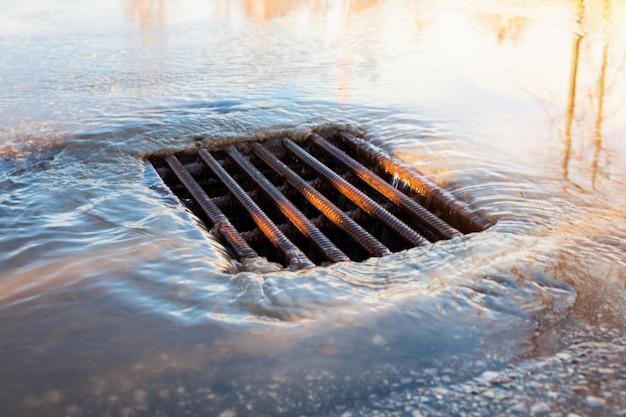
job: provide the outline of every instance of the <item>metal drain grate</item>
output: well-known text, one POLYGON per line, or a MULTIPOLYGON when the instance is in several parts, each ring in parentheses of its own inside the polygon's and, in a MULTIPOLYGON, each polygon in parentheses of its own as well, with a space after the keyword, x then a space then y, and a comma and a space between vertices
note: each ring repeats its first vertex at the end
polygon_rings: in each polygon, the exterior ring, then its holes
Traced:
POLYGON ((262 257, 292 269, 298 269, 348 260, 359 261, 465 234, 484 230, 489 224, 446 191, 376 147, 348 132, 342 131, 328 134, 313 133, 301 140, 278 138, 244 141, 213 148, 149 159, 160 176, 178 198, 209 227, 213 228, 239 259, 262 257))

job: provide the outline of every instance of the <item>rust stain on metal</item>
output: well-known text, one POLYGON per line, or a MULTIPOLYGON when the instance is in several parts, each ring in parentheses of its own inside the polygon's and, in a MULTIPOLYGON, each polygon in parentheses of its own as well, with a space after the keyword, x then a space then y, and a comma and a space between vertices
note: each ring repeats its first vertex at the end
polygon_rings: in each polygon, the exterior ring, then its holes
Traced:
POLYGON ((195 201, 215 226, 220 234, 231 246, 239 258, 253 258, 258 255, 247 243, 233 226, 228 219, 211 200, 200 186, 173 154, 164 159, 172 171, 189 192, 195 201))
POLYGON ((304 180, 260 144, 256 143, 253 146, 254 152, 259 156, 273 169, 281 175, 295 188, 303 195, 306 200, 319 210, 321 214, 327 218, 333 223, 350 235, 353 239, 373 256, 383 256, 391 253, 386 247, 354 221, 353 217, 349 216, 334 204, 320 192, 304 180))
POLYGON ((258 227, 265 235, 275 247, 279 249, 284 255, 290 266, 297 268, 304 268, 314 266, 303 252, 287 238, 264 212, 247 194, 241 187, 215 159, 206 149, 202 149, 198 152, 200 157, 229 190, 232 194, 249 214, 258 227))
POLYGON ((290 201, 254 166, 233 146, 229 146, 227 152, 232 159, 239 165, 268 196, 285 216, 301 233, 311 240, 328 259, 333 262, 347 261, 350 259, 339 249, 324 235, 319 230, 316 226, 312 224, 308 218, 290 201))
POLYGON ((490 226, 489 222, 468 209, 466 205, 456 199, 448 192, 400 161, 384 152, 368 142, 344 131, 340 136, 354 151, 380 166, 391 175, 395 175, 419 195, 431 201, 436 208, 441 209, 445 220, 458 224, 462 230, 466 233, 483 231, 490 226))
POLYGON ((382 222, 397 233, 401 238, 414 245, 422 245, 426 243, 425 239, 366 195, 333 171, 327 167, 289 139, 285 139, 283 143, 286 148, 319 174, 328 180, 333 187, 364 211, 382 222))
POLYGON ((311 140, 316 145, 323 149, 331 155, 334 160, 347 167, 357 175, 362 180, 385 197, 400 207, 408 211, 427 227, 437 234, 442 238, 449 239, 461 235, 461 233, 425 209, 421 205, 398 190, 361 164, 317 134, 313 134, 311 140))

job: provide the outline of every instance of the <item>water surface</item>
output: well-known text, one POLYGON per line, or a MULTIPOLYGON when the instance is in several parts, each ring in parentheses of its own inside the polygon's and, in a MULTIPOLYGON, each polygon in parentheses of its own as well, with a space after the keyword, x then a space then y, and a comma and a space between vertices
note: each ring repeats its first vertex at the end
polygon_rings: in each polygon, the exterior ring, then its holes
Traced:
MULTIPOLYGON (((4 416, 312 415, 373 414, 452 413, 429 404, 454 387, 491 372, 540 366, 543 360, 588 343, 623 345, 626 291, 626 4, 622 1, 509 1, 473 0, 469 2, 276 0, 235 1, 135 0, 104 2, 30 0, 23 2, 0 1, 0 414, 4 416), (295 272, 228 274, 234 264, 221 246, 169 192, 144 157, 154 152, 182 150, 198 142, 292 128, 301 131, 329 123, 362 129, 368 138, 444 186, 496 223, 487 231, 378 259, 295 272), (416 391, 424 401, 407 405, 416 391)), ((601 387, 619 376, 624 360, 602 376, 591 359, 568 366, 589 379, 566 407, 581 414, 609 414, 626 408, 618 393, 601 387), (600 406, 586 397, 603 399, 600 406)), ((542 410, 530 399, 517 410, 522 414, 542 410)), ((563 392, 580 381, 562 379, 563 392)), ((468 406, 478 414, 486 404, 468 406)))

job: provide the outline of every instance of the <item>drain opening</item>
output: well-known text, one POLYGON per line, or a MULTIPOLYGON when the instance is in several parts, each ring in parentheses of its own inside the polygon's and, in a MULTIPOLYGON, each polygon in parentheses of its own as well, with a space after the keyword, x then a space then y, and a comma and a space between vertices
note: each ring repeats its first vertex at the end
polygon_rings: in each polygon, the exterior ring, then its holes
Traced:
POLYGON ((300 141, 278 137, 262 141, 251 140, 198 151, 151 157, 150 161, 170 190, 209 228, 213 228, 238 259, 264 257, 291 269, 298 269, 344 261, 361 261, 371 257, 376 257, 486 229, 490 224, 445 190, 375 146, 348 132, 327 134, 313 133, 300 141))

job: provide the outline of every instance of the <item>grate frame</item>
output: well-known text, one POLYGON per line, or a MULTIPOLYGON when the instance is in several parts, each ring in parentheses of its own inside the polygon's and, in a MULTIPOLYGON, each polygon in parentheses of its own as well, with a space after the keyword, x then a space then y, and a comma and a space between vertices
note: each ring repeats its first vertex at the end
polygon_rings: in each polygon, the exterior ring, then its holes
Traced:
POLYGON ((320 129, 301 136, 287 133, 214 143, 177 153, 152 155, 147 158, 167 187, 189 210, 228 247, 234 258, 241 261, 261 257, 293 270, 346 261, 362 261, 371 257, 380 257, 404 250, 485 230, 492 225, 485 217, 471 210, 468 205, 418 172, 351 131, 320 129))

